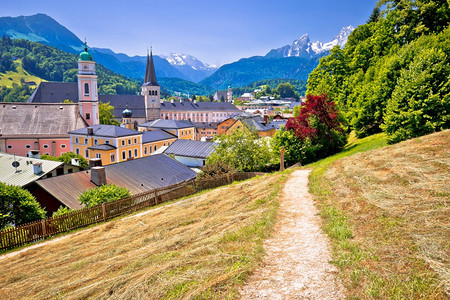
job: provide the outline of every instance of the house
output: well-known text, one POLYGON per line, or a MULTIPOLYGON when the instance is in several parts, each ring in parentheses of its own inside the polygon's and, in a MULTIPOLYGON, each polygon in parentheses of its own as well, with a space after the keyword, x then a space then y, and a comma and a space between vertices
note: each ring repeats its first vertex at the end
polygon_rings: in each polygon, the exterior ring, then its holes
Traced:
POLYGON ((70 136, 70 147, 71 151, 82 156, 88 160, 92 158, 97 158, 101 159, 103 165, 107 165, 132 159, 142 157, 142 132, 137 131, 112 125, 106 125, 100 124, 68 132, 70 136))
POLYGON ((254 100, 254 95, 251 93, 245 93, 241 95, 240 99, 244 101, 250 101, 254 100))
POLYGON ((142 136, 143 152, 144 156, 152 155, 158 153, 158 150, 165 148, 169 146, 177 140, 177 136, 167 131, 162 129, 158 130, 153 130, 145 131, 142 136))
POLYGON ((214 150, 215 143, 207 142, 184 140, 177 140, 169 146, 164 152, 165 154, 169 155, 173 155, 176 160, 185 165, 189 167, 201 167, 205 165, 207 157, 211 154, 214 150))
POLYGON ((103 184, 113 184, 118 186, 127 188, 132 195, 175 184, 196 178, 196 173, 184 165, 164 154, 155 155, 100 167, 91 168, 91 170, 78 172, 48 179, 37 181, 38 188, 33 192, 38 200, 51 213, 57 210, 61 205, 74 209, 79 209, 83 207, 78 200, 79 196, 85 191, 96 187, 103 184))
POLYGON ((22 187, 26 187, 35 182, 36 180, 54 177, 75 172, 81 169, 77 166, 71 165, 58 161, 45 160, 36 158, 0 153, 0 182, 10 185, 13 185, 22 187))
POLYGON ((195 126, 191 122, 182 120, 173 120, 160 119, 152 121, 138 125, 139 131, 158 130, 162 129, 175 135, 179 139, 184 139, 195 140, 195 126))
POLYGON ((214 122, 200 122, 196 123, 193 123, 196 129, 196 141, 211 141, 218 133, 218 123, 214 122))
POLYGON ((175 102, 161 102, 161 119, 180 120, 186 120, 194 122, 219 122, 241 111, 231 103, 227 102, 199 102, 183 101, 179 102, 173 101, 175 102))
POLYGON ((245 114, 243 115, 237 115, 218 124, 218 134, 224 134, 229 135, 238 128, 244 127, 250 129, 256 130, 258 132, 258 136, 263 137, 270 137, 274 135, 276 129, 274 127, 270 127, 266 126, 263 118, 259 115, 255 116, 250 116, 245 114))
POLYGON ((5 103, 0 103, 0 152, 25 156, 32 150, 38 150, 42 154, 46 154, 54 156, 58 156, 70 151, 70 140, 68 132, 79 129, 84 128, 88 125, 79 112, 79 105, 67 103, 52 104, 40 103, 5 103))

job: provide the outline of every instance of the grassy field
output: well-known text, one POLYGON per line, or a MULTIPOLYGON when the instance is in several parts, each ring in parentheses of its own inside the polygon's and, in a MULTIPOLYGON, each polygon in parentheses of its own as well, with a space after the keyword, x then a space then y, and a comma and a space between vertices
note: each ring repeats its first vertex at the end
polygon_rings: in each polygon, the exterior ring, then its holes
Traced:
POLYGON ((450 131, 448 130, 383 148, 386 144, 384 135, 377 135, 354 141, 342 153, 305 167, 313 167, 310 179, 310 189, 319 205, 324 222, 324 229, 332 240, 334 263, 341 270, 340 274, 350 299, 369 299, 373 298, 392 299, 448 299, 450 286, 449 254, 450 246, 449 208, 450 200, 450 131))
POLYGON ((13 82, 19 85, 20 85, 20 80, 22 77, 26 81, 32 81, 36 82, 37 86, 41 81, 43 81, 41 78, 31 75, 23 69, 21 59, 17 59, 19 60, 14 61, 14 63, 16 67, 16 71, 8 71, 5 73, 0 73, 0 86, 12 87, 13 82))
POLYGON ((260 177, 207 192, 148 211, 142 215, 116 220, 78 232, 52 244, 29 250, 12 257, 0 259, 0 299, 49 298, 108 298, 161 299, 196 298, 201 299, 220 298, 234 298, 238 295, 237 288, 261 260, 263 253, 262 243, 269 233, 275 221, 279 195, 290 171, 260 177))

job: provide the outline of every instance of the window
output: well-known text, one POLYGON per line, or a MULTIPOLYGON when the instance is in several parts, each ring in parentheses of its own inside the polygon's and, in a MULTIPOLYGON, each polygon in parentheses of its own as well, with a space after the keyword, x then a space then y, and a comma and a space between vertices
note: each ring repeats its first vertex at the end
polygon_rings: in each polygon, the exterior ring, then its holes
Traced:
POLYGON ((110 154, 110 160, 111 162, 115 162, 115 154, 110 154))
POLYGON ((151 145, 149 148, 150 153, 152 153, 152 149, 153 149, 151 145))
POLYGON ((184 131, 181 131, 181 135, 183 136, 184 135, 184 131))
POLYGON ((84 144, 88 144, 88 139, 86 137, 84 140, 84 144))
POLYGON ((121 142, 122 146, 125 146, 125 140, 122 140, 121 142))
POLYGON ((122 151, 122 159, 125 160, 126 158, 126 152, 124 151, 122 151))
POLYGON ((89 120, 90 118, 90 113, 86 113, 86 120, 89 120))
POLYGON ((154 145, 154 151, 158 150, 157 149, 157 145, 154 145))
POLYGON ((44 144, 43 147, 44 148, 48 148, 49 147, 48 144, 44 144))
POLYGON ((71 168, 70 167, 67 171, 69 172, 67 173, 73 173, 73 169, 71 168))
POLYGON ((98 145, 98 140, 96 138, 94 141, 94 145, 98 145))
POLYGON ((31 147, 31 145, 25 145, 26 150, 27 149, 30 149, 31 147))
POLYGON ((146 147, 144 147, 144 155, 147 155, 148 148, 146 147))
POLYGON ((88 158, 89 158, 89 150, 87 149, 85 149, 85 157, 88 158))
POLYGON ((131 139, 128 139, 128 145, 131 145, 131 139))
POLYGON ((7 147, 8 149, 12 149, 14 147, 12 145, 8 145, 7 147))
POLYGON ((137 138, 135 138, 134 141, 135 144, 137 144, 137 138))
POLYGON ((100 153, 96 153, 96 158, 102 159, 101 158, 101 154, 100 153))
POLYGON ((166 143, 164 141, 163 146, 166 146, 166 143))
POLYGON ((158 95, 158 91, 155 91, 155 95, 158 95))
POLYGON ((134 150, 135 157, 138 157, 138 151, 139 150, 135 149, 134 150))
POLYGON ((109 140, 105 140, 105 144, 109 145, 110 143, 110 141, 109 140))
POLYGON ((66 148, 66 145, 65 144, 61 144, 60 147, 62 148, 66 148))
POLYGON ((129 158, 132 158, 132 150, 128 150, 128 154, 129 158))
POLYGON ((79 138, 77 136, 75 139, 75 143, 79 143, 79 138))
POLYGON ((84 92, 85 96, 88 96, 89 94, 89 85, 90 84, 86 83, 84 85, 84 92))
POLYGON ((79 148, 75 148, 75 154, 79 155, 80 153, 80 149, 79 148))

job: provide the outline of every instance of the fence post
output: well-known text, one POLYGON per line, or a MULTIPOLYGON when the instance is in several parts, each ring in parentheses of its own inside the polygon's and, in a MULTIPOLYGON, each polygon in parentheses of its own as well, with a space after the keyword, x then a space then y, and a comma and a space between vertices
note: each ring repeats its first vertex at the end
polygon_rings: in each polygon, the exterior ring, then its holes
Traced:
POLYGON ((106 223, 107 219, 106 212, 106 207, 105 203, 102 203, 102 209, 103 219, 106 223))
POLYGON ((155 205, 159 204, 158 203, 157 189, 154 190, 155 205))
POLYGON ((197 191, 196 180, 194 177, 193 181, 193 185, 194 193, 198 192, 197 191))
POLYGON ((228 172, 226 175, 227 179, 227 183, 230 184, 231 183, 230 180, 230 176, 228 172))
POLYGON ((231 174, 232 182, 236 181, 235 180, 235 173, 233 173, 231 174))
POLYGON ((44 218, 41 222, 42 228, 43 236, 45 239, 47 235, 46 230, 46 223, 44 218))

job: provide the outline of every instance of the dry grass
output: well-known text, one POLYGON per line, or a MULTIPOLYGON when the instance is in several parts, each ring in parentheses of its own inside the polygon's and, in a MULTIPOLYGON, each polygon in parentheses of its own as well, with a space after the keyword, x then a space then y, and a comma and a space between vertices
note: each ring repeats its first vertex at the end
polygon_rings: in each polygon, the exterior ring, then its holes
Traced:
POLYGON ((87 229, 54 244, 30 250, 13 257, 0 260, 0 299, 53 298, 131 298, 138 299, 209 298, 233 298, 237 296, 237 286, 243 282, 247 275, 260 261, 263 254, 262 243, 274 222, 278 205, 277 198, 289 172, 274 175, 264 176, 201 194, 182 202, 177 202, 139 216, 112 221, 102 225, 87 229))
POLYGON ((318 197, 325 223, 325 229, 333 241, 335 259, 334 263, 341 268, 344 281, 351 297, 364 298, 409 298, 436 299, 449 297, 450 288, 450 243, 449 203, 450 199, 450 130, 407 141, 399 144, 355 155, 335 161, 326 171, 312 176, 311 189, 318 197))

